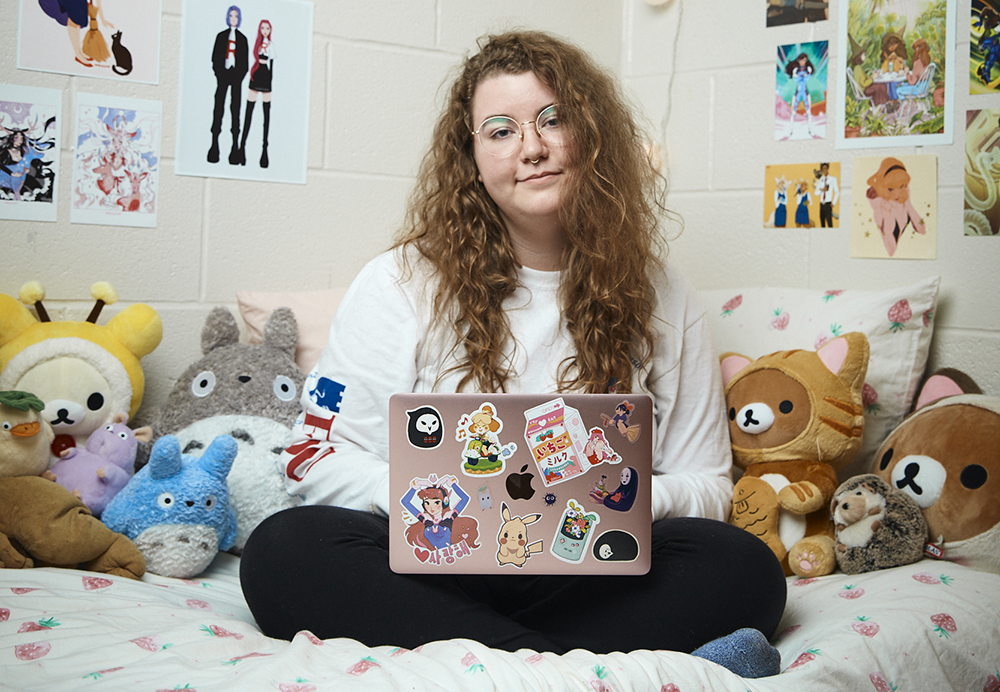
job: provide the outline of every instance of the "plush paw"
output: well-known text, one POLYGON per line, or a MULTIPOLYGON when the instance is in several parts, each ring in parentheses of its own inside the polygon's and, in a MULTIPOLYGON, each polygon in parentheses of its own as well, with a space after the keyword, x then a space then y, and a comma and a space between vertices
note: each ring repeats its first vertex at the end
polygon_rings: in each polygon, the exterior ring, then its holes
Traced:
POLYGON ((836 567, 834 541, 826 536, 813 536, 802 539, 788 552, 788 567, 796 576, 809 578, 821 576, 831 573, 836 567))
POLYGON ((783 487, 778 494, 778 500, 782 508, 796 514, 805 514, 813 512, 825 506, 826 502, 817 486, 809 481, 802 481, 783 487))

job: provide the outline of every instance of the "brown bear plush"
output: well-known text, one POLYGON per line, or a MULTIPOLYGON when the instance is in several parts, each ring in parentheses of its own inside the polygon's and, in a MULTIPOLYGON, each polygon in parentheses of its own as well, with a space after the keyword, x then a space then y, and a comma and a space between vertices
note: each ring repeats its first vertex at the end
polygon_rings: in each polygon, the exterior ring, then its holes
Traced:
POLYGON ((864 423, 861 395, 869 359, 869 344, 863 333, 853 332, 829 341, 816 351, 793 350, 774 353, 755 360, 730 352, 721 356, 734 463, 745 472, 734 488, 731 523, 757 535, 768 544, 782 563, 787 574, 812 577, 831 573, 836 566, 829 504, 839 484, 837 472, 851 462, 860 448, 864 423))
POLYGON ((928 524, 930 540, 929 552, 942 551, 941 557, 979 570, 1000 573, 1000 447, 1000 398, 984 395, 971 379, 959 371, 945 368, 929 377, 918 394, 914 410, 887 438, 876 454, 874 472, 894 487, 912 496, 920 507, 928 524))
POLYGON ((82 565, 88 570, 137 579, 145 573, 145 559, 132 542, 123 535, 113 532, 92 515, 89 509, 69 491, 41 475, 46 472, 50 445, 54 436, 51 426, 39 416, 45 404, 26 392, 0 391, 0 568, 24 568, 48 566, 75 567, 82 565))

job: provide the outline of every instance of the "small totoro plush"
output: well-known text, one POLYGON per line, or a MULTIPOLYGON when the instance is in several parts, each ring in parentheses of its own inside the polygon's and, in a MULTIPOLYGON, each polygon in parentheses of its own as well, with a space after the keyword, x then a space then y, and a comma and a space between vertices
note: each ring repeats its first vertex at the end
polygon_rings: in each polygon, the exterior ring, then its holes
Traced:
POLYGON ((928 534, 927 522, 915 500, 905 493, 892 487, 875 474, 864 474, 848 479, 835 492, 830 508, 835 528, 835 555, 838 566, 845 574, 856 574, 913 563, 921 559, 928 534))
POLYGON ((298 326, 291 308, 279 307, 266 319, 261 345, 240 343, 236 319, 227 307, 217 306, 208 315, 201 334, 202 358, 194 362, 182 373, 153 424, 153 440, 167 434, 176 436, 185 454, 203 449, 218 435, 228 435, 235 439, 239 450, 228 479, 231 502, 237 518, 237 533, 233 551, 239 553, 250 533, 264 519, 277 511, 301 504, 301 498, 286 493, 280 456, 290 441, 292 425, 301 408, 299 398, 306 377, 294 360, 298 337, 298 326))

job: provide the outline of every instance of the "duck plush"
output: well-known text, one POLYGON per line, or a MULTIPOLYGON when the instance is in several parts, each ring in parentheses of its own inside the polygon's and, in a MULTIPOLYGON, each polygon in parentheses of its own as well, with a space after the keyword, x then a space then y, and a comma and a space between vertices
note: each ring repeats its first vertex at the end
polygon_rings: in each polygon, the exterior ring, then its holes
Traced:
POLYGON ((87 507, 69 491, 42 475, 46 473, 50 445, 54 437, 53 428, 40 416, 46 405, 32 394, 20 391, 2 391, 0 395, 0 565, 4 568, 28 568, 38 566, 83 567, 88 570, 137 579, 145 573, 145 559, 132 542, 123 535, 113 532, 92 515, 87 507))

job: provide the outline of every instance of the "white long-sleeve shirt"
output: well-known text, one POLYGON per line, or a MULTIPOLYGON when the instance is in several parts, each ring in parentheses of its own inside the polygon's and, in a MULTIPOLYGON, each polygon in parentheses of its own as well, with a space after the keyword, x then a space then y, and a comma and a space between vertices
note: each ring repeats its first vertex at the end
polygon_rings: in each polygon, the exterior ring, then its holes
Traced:
MULTIPOLYGON (((427 264, 419 259, 413 262, 413 276, 404 282, 394 251, 373 259, 358 275, 342 301, 331 326, 329 341, 303 389, 303 413, 294 427, 293 442, 283 456, 288 492, 302 495, 306 504, 331 504, 385 515, 397 509, 388 492, 388 407, 390 395, 400 392, 455 391, 462 374, 453 372, 438 382, 438 374, 454 363, 451 334, 432 327, 433 292, 427 281, 427 264)), ((658 282, 654 326, 659 335, 653 357, 647 368, 634 374, 633 391, 649 393, 654 399, 653 517, 698 516, 724 520, 728 517, 732 493, 731 453, 720 370, 704 310, 690 284, 672 266, 658 282)), ((557 304, 560 274, 522 268, 518 274, 519 287, 504 305, 516 343, 509 350, 516 375, 507 381, 508 392, 557 392, 557 367, 574 349, 557 304)))

